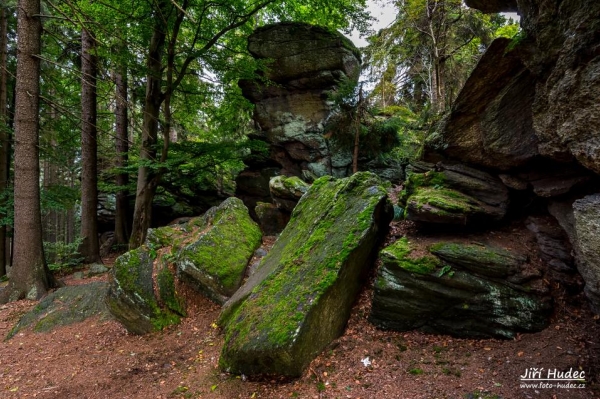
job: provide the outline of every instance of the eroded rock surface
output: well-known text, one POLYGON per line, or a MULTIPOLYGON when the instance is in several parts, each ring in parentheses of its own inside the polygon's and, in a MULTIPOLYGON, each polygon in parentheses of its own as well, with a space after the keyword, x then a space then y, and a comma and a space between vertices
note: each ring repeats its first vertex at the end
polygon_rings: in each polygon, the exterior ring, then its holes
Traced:
POLYGON ((335 338, 342 334, 365 271, 368 269, 378 242, 386 234, 393 212, 381 180, 371 173, 359 172, 351 177, 337 180, 327 176, 316 180, 294 209, 291 220, 257 270, 224 306, 219 322, 224 329, 225 341, 220 360, 221 369, 246 375, 267 374, 299 376, 314 357, 335 338))
POLYGON ((319 177, 325 174, 345 176, 352 159, 347 155, 341 163, 338 155, 331 152, 327 141, 323 135, 325 122, 333 110, 332 103, 328 99, 328 93, 338 87, 344 79, 357 80, 360 69, 360 54, 350 41, 340 34, 327 28, 300 23, 280 23, 259 28, 248 38, 248 50, 258 60, 272 59, 263 74, 267 81, 254 80, 240 82, 243 94, 255 104, 254 119, 257 125, 255 136, 267 142, 271 147, 270 160, 280 168, 280 174, 301 176, 305 174, 319 177))
POLYGON ((432 246, 429 253, 418 252, 407 238, 402 238, 379 252, 382 265, 378 272, 370 320, 381 328, 403 331, 415 329, 464 337, 484 338, 488 337, 513 338, 517 332, 535 332, 547 327, 552 308, 549 293, 542 280, 540 272, 530 267, 525 256, 497 247, 449 242, 440 242, 432 246))
POLYGON ((81 322, 91 317, 97 317, 101 320, 109 320, 111 316, 104 302, 104 298, 108 289, 108 284, 101 282, 93 282, 93 283, 62 287, 47 296, 35 307, 21 318, 6 338, 9 339, 25 328, 32 326, 33 331, 38 332, 48 332, 59 326, 63 326, 81 322))
MULTIPOLYGON (((466 225, 499 220, 505 216, 508 204, 508 190, 499 179, 481 171, 458 164, 440 164, 424 173, 413 173, 409 175, 400 199, 400 204, 405 208, 405 217, 409 220, 429 223, 466 225)), ((425 170, 426 166, 422 165, 420 170, 425 170)))
POLYGON ((585 285, 584 290, 591 303, 592 307, 596 313, 600 313, 600 194, 594 194, 578 200, 573 203, 573 211, 575 222, 575 229, 577 237, 578 269, 585 281, 585 285))

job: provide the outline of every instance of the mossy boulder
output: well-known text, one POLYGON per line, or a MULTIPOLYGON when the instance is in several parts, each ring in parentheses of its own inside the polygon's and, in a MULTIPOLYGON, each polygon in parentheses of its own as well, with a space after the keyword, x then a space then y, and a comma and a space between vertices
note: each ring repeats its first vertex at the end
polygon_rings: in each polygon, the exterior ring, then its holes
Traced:
MULTIPOLYGON (((430 332, 475 338, 511 338, 520 332, 535 332, 547 327, 552 309, 552 303, 547 289, 539 288, 540 278, 530 276, 528 283, 518 284, 499 278, 492 278, 488 276, 500 277, 508 273, 512 267, 525 260, 519 255, 489 247, 485 248, 447 243, 435 245, 433 252, 439 254, 440 258, 416 248, 406 239, 402 239, 380 251, 382 265, 378 271, 375 287, 370 321, 381 328, 402 331, 418 329, 430 332), (499 266, 503 259, 510 265, 504 269, 499 266), (448 263, 446 259, 451 259, 453 263, 448 263)), ((519 267, 527 268, 522 262, 519 267)))
POLYGON ((310 185, 296 176, 289 177, 287 176, 275 176, 270 180, 269 185, 271 196, 276 206, 281 209, 290 212, 292 212, 298 201, 309 189, 310 185))
POLYGON ((203 217, 193 219, 188 224, 188 229, 193 230, 177 255, 176 265, 179 275, 195 288, 202 292, 216 302, 221 304, 240 287, 249 260, 256 249, 260 246, 262 235, 260 228, 250 217, 247 209, 241 200, 231 196, 218 207, 211 208, 203 217))
POLYGON ((466 167, 450 166, 448 170, 439 171, 431 170, 424 173, 414 173, 409 175, 405 183, 405 187, 399 198, 399 203, 405 210, 405 219, 421 222, 443 224, 460 224, 465 225, 500 220, 505 216, 508 200, 508 192, 499 179, 494 179, 483 172, 473 171, 466 167))
POLYGON ((165 327, 179 322, 181 316, 185 315, 182 299, 177 296, 174 284, 174 278, 165 278, 166 273, 173 273, 162 261, 155 261, 157 254, 156 250, 145 244, 118 257, 112 270, 109 290, 106 297, 107 306, 115 318, 124 325, 129 332, 136 334, 142 334, 163 329, 165 327), (155 287, 154 283, 156 276, 160 276, 161 283, 155 287), (172 304, 177 302, 177 307, 166 305, 166 303, 172 304), (170 294, 172 298, 167 298, 170 294))
POLYGON ((56 327, 68 325, 81 322, 91 317, 97 317, 101 320, 109 320, 111 316, 107 308, 103 299, 108 289, 108 284, 104 282, 92 282, 94 283, 62 287, 48 295, 37 305, 30 311, 24 315, 10 332, 6 338, 9 339, 25 328, 32 326, 33 331, 38 332, 46 332, 51 331, 56 327))
POLYGON ((470 223, 473 219, 485 215, 485 210, 478 201, 455 190, 431 187, 420 187, 415 189, 413 194, 407 199, 405 207, 405 216, 407 220, 431 223, 446 224, 458 224, 465 225, 470 223))
POLYGON ((181 317, 186 315, 186 305, 177 288, 183 282, 202 292, 217 303, 222 303, 238 289, 244 276, 247 264, 261 241, 261 231, 251 219, 247 209, 238 198, 229 198, 217 207, 210 208, 203 216, 191 219, 184 224, 149 230, 145 244, 117 258, 111 274, 110 286, 106 299, 109 310, 131 333, 144 334, 179 322, 181 317))
POLYGON ((223 370, 248 375, 272 374, 295 377, 300 375, 314 357, 343 332, 365 272, 369 267, 378 242, 386 233, 393 214, 392 208, 381 180, 371 173, 359 172, 351 177, 337 180, 327 176, 316 180, 294 209, 291 220, 257 270, 225 305, 218 323, 224 328, 225 340, 219 363, 223 370))
POLYGON ((430 251, 442 259, 453 264, 459 265, 468 270, 483 276, 491 277, 504 278, 519 272, 527 259, 526 255, 516 254, 502 248, 495 248, 482 245, 445 242, 440 242, 431 246, 430 251))

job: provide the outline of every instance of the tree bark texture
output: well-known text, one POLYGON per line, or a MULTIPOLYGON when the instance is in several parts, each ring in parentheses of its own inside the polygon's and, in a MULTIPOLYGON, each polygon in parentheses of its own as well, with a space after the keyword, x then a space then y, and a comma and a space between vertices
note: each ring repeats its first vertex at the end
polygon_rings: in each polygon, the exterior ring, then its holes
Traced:
MULTIPOLYGON (((8 21, 7 12, 4 7, 0 7, 0 102, 0 195, 8 189, 9 153, 8 126, 7 95, 8 84, 7 80, 8 76, 7 71, 7 25, 8 21)), ((0 225, 0 277, 6 275, 6 225, 0 225)), ((5 200, 1 205, 4 209, 7 205, 5 200)), ((2 212, 0 217, 4 217, 6 213, 2 212)))
POLYGON ((40 63, 39 59, 41 40, 40 0, 18 0, 18 25, 17 70, 15 116, 15 173, 14 196, 15 207, 14 214, 14 261, 8 286, 0 295, 0 302, 12 301, 23 298, 38 299, 47 293, 47 291, 55 282, 45 263, 43 251, 39 180, 40 176, 38 147, 39 141, 39 81, 40 63))
MULTIPOLYGON (((127 74, 127 68, 125 67, 115 73, 116 94, 115 125, 116 129, 115 144, 117 156, 116 157, 116 168, 123 168, 127 166, 128 162, 129 141, 128 140, 128 120, 127 99, 128 95, 127 74)), ((115 243, 119 245, 124 245, 128 243, 129 239, 129 224, 128 219, 129 209, 128 192, 126 188, 129 182, 129 175, 125 172, 119 172, 116 176, 116 183, 120 188, 116 195, 115 237, 115 243)))
MULTIPOLYGON (((155 16, 156 24, 151 38, 147 60, 147 68, 148 72, 144 105, 142 131, 142 143, 140 151, 140 157, 141 165, 138 170, 138 174, 135 205, 134 210, 132 232, 129 244, 130 250, 139 247, 144 241, 151 222, 151 207, 158 181, 153 170, 148 164, 156 160, 160 108, 164 98, 161 88, 162 76, 162 55, 164 48, 166 36, 166 26, 162 16, 155 16)), ((166 8, 167 2, 160 2, 160 12, 166 8)))
POLYGON ((86 263, 100 262, 97 222, 98 195, 97 188, 97 94, 96 90, 97 72, 97 58, 95 54, 96 41, 92 34, 84 27, 82 31, 82 64, 81 68, 82 74, 82 94, 81 98, 82 112, 81 146, 82 154, 81 189, 82 193, 81 200, 81 234, 82 242, 80 248, 80 252, 86 263))

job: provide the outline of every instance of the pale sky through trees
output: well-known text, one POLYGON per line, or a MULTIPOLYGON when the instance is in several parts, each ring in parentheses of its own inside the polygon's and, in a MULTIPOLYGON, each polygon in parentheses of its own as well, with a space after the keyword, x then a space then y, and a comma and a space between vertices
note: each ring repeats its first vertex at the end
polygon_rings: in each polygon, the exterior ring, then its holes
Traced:
MULTIPOLYGON (((372 26, 374 33, 387 26, 393 22, 396 15, 396 10, 391 0, 368 0, 368 9, 370 13, 377 21, 372 26)), ((355 30, 350 36, 351 39, 357 47, 363 47, 367 45, 367 41, 363 38, 359 38, 359 33, 355 30)), ((518 21, 519 17, 517 13, 510 12, 512 13, 501 13, 506 17, 518 21)))
MULTIPOLYGON (((392 23, 395 17, 396 11, 390 1, 382 0, 368 0, 368 9, 370 13, 377 21, 372 26, 373 31, 376 32, 392 23)), ((351 39, 357 47, 363 47, 367 45, 367 41, 363 38, 359 38, 359 33, 355 30, 350 36, 351 39)))

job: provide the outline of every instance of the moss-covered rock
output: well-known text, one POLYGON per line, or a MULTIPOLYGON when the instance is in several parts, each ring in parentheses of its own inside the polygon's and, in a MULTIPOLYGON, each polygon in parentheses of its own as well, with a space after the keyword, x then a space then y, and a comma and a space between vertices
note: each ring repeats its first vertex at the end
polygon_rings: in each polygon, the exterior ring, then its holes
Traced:
POLYGON ((173 286, 168 288, 164 281, 164 274, 161 291, 155 293, 154 282, 155 276, 166 273, 162 262, 155 262, 156 252, 144 245, 137 249, 127 252, 116 259, 111 275, 110 287, 106 297, 107 306, 115 318, 124 325, 129 332, 136 334, 142 334, 163 329, 169 325, 178 323, 183 312, 178 313, 163 304, 168 292, 171 288, 173 297, 168 299, 167 302, 174 303, 183 303, 177 296, 173 286))
POLYGON ((430 251, 445 261, 461 266, 466 269, 481 275, 491 277, 504 278, 517 273, 528 259, 523 255, 513 253, 505 249, 481 245, 458 243, 444 242, 440 242, 431 246, 430 251))
POLYGON ((418 256, 414 255, 415 250, 407 239, 402 239, 379 252, 382 263, 377 276, 370 320, 380 328, 403 331, 415 329, 464 337, 483 338, 489 337, 512 338, 519 332, 534 332, 546 328, 552 308, 549 292, 531 289, 533 282, 521 285, 509 282, 500 277, 513 272, 513 267, 525 267, 524 260, 520 255, 504 250, 449 243, 434 244, 432 251, 440 255, 441 260, 430 254, 418 256), (507 261, 510 265, 502 269, 500 262, 507 261), (451 259, 453 263, 447 263, 447 259, 451 259))
POLYGON ((106 302, 112 314, 132 333, 141 334, 162 329, 167 326, 179 322, 180 317, 187 315, 185 300, 177 293, 180 278, 218 303, 223 303, 240 285, 245 273, 245 268, 254 251, 261 244, 261 231, 251 219, 247 209, 238 198, 229 198, 217 207, 213 207, 201 217, 191 219, 187 224, 150 229, 144 245, 121 256, 115 261, 106 302))
POLYGON ((431 255, 423 256, 419 257, 411 256, 412 250, 407 238, 404 237, 385 248, 381 252, 381 256, 385 256, 397 260, 398 266, 409 272, 421 274, 429 274, 436 270, 441 264, 440 260, 436 257, 431 255))
POLYGON ((461 165, 448 165, 445 170, 439 171, 431 170, 424 173, 416 173, 410 174, 405 183, 405 187, 399 198, 399 202, 404 209, 406 219, 422 222, 445 224, 468 224, 499 220, 504 217, 508 201, 507 189, 500 181, 482 172, 476 171, 461 165))
POLYGON ((289 177, 285 176, 275 176, 270 180, 269 185, 271 196, 276 206, 281 209, 290 212, 292 212, 298 201, 308 190, 311 186, 296 176, 289 177))
POLYGON ((371 257, 378 241, 386 233, 393 211, 381 182, 374 174, 361 172, 349 178, 337 180, 327 176, 316 180, 295 208, 289 223, 258 269, 225 305, 219 321, 225 332, 225 343, 221 354, 220 365, 222 369, 247 375, 274 374, 297 377, 322 349, 342 333, 360 285, 361 277, 370 264, 371 257))
POLYGON ((83 321, 91 317, 98 317, 102 320, 109 320, 111 316, 107 309, 103 299, 108 289, 108 284, 101 282, 94 282, 89 284, 63 287, 53 292, 47 296, 36 306, 30 311, 24 315, 10 332, 6 338, 9 339, 23 329, 32 326, 34 332, 48 332, 59 326, 64 326, 83 321))
POLYGON ((176 264, 179 274, 187 281, 217 303, 224 303, 240 286, 245 273, 246 266, 254 251, 260 246, 262 235, 260 228, 250 217, 247 209, 240 199, 232 197, 222 203, 219 207, 211 208, 203 217, 194 219, 187 224, 195 230, 178 253, 176 264))
POLYGON ((460 224, 465 225, 478 216, 485 215, 485 210, 477 201, 457 191, 449 189, 428 187, 420 187, 415 189, 414 193, 407 199, 405 207, 405 215, 406 219, 415 221, 444 224, 460 224))

